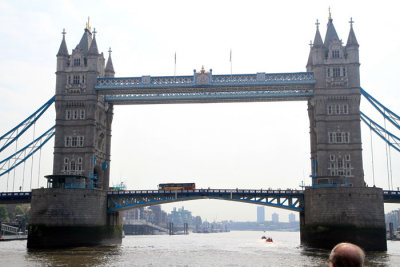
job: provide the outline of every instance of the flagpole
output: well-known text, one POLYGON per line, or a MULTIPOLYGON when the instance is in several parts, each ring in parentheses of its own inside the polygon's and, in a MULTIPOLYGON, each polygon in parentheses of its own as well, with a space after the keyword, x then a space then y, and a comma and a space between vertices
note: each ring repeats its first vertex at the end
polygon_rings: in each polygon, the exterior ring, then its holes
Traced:
POLYGON ((176 53, 175 51, 174 60, 174 79, 176 75, 176 53))
POLYGON ((230 65, 231 77, 232 79, 232 49, 230 49, 230 65))

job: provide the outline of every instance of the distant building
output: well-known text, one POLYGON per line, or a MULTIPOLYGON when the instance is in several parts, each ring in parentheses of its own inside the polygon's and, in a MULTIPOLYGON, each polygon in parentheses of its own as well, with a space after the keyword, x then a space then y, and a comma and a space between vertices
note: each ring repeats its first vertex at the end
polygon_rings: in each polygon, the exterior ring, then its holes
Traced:
POLYGON ((258 223, 262 223, 265 222, 265 210, 264 206, 261 206, 257 207, 257 221, 258 223))
POLYGON ((399 227, 400 227, 400 209, 396 210, 394 210, 389 213, 385 214, 385 219, 387 230, 389 227, 389 223, 391 223, 393 224, 393 228, 396 229, 399 227))
POLYGON ((279 221, 279 214, 275 213, 273 213, 272 216, 272 222, 278 223, 279 221))
POLYGON ((289 223, 291 223, 295 222, 295 214, 294 213, 290 213, 289 216, 289 223))
POLYGON ((175 224, 173 225, 183 225, 184 223, 188 223, 189 226, 193 225, 193 218, 191 212, 187 210, 186 211, 182 205, 182 208, 178 209, 178 210, 174 207, 170 214, 168 214, 168 222, 171 222, 175 224))

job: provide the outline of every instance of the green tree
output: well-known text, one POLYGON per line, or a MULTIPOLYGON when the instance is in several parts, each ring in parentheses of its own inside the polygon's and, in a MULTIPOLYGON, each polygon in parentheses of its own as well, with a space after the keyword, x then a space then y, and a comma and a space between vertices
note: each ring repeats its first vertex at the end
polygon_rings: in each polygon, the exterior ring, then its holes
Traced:
POLYGON ((9 220, 7 208, 5 206, 1 205, 0 208, 0 222, 8 222, 9 220))

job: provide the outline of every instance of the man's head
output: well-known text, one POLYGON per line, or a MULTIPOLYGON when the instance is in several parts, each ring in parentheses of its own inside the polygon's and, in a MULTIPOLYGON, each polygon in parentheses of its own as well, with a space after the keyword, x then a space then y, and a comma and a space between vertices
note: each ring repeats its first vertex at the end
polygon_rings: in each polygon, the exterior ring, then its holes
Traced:
POLYGON ((365 254, 361 248, 356 245, 349 243, 338 243, 332 250, 329 259, 329 266, 332 267, 362 267, 364 263, 365 255, 365 254))

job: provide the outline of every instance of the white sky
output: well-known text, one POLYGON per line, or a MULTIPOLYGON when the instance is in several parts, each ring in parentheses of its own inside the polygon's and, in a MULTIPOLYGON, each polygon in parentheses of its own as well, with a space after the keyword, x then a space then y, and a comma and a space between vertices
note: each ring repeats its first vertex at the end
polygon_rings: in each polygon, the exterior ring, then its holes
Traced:
MULTIPOLYGON (((233 74, 264 72, 268 73, 305 71, 309 50, 309 42, 314 39, 316 18, 321 21, 320 30, 324 39, 329 5, 332 11, 333 21, 340 38, 347 42, 350 16, 355 20, 354 29, 360 46, 361 82, 363 88, 398 114, 400 114, 400 92, 397 79, 400 75, 400 42, 398 12, 400 4, 396 1, 243 1, 0 1, 0 135, 12 128, 54 95, 56 56, 62 37, 61 32, 65 27, 69 52, 79 43, 88 15, 92 28, 96 27, 98 48, 107 55, 108 47, 113 49, 112 58, 117 77, 152 75, 174 75, 174 53, 177 53, 177 75, 192 75, 193 69, 212 68, 214 74, 230 74, 229 52, 232 48, 233 74)), ((160 182, 195 182, 198 188, 298 188, 302 180, 310 184, 309 126, 306 102, 274 102, 268 103, 202 104, 128 106, 116 106, 114 110, 111 173, 112 185, 122 181, 131 189, 155 189, 160 182)), ((242 204, 213 200, 200 200, 163 205, 164 210, 182 206, 210 221, 227 219, 256 221, 256 205, 242 204)), ((379 139, 373 138, 375 182, 378 187, 388 188, 385 147, 379 139)), ((40 168, 34 167, 33 185, 37 186, 37 177, 52 173, 52 161, 53 141, 42 151, 40 168)), ((362 125, 365 179, 369 186, 373 184, 369 130, 362 125)), ((400 154, 392 150, 392 176, 394 187, 400 186, 400 154)), ((54 106, 36 129, 48 128, 54 124, 54 106)), ((272 212, 278 212, 284 222, 288 220, 288 211, 267 208, 266 217, 270 221, 272 212)), ((362 110, 371 115, 375 114, 362 99, 362 110)), ((0 179, 1 192, 6 188, 6 176, 0 179)), ((386 212, 400 206, 385 205, 386 212)), ((39 178, 39 185, 45 185, 45 178, 39 178)), ((30 187, 27 177, 23 188, 30 187)))

